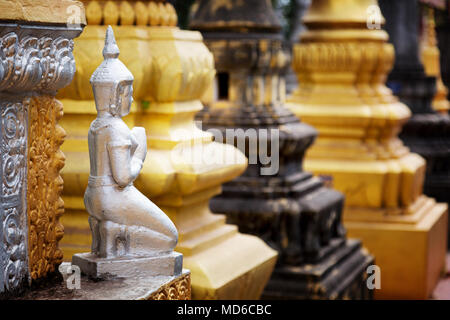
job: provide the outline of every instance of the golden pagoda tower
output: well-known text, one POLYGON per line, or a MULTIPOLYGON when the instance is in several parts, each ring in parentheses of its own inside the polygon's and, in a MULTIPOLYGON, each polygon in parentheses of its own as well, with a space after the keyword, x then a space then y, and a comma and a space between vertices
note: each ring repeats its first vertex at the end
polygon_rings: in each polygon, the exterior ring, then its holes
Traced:
POLYGON ((421 58, 425 72, 427 76, 432 76, 436 78, 436 93, 432 103, 433 109, 440 113, 448 114, 450 107, 450 103, 447 99, 448 91, 442 80, 440 68, 440 53, 437 44, 435 26, 434 9, 430 7, 426 7, 423 16, 421 43, 420 42, 421 58))
POLYGON ((71 85, 61 92, 59 97, 65 106, 65 114, 60 123, 68 133, 63 149, 66 156, 66 166, 62 173, 65 183, 63 198, 67 208, 62 222, 66 227, 66 236, 62 243, 65 259, 69 259, 74 252, 89 251, 90 237, 87 215, 84 208, 83 197, 89 174, 89 162, 87 136, 90 123, 95 117, 95 107, 89 77, 102 60, 101 50, 107 25, 112 25, 121 54, 121 59, 134 75, 134 104, 131 114, 123 119, 131 126, 144 126, 148 137, 147 144, 149 149, 142 172, 135 183, 136 187, 164 211, 176 225, 179 233, 179 242, 175 250, 184 255, 184 267, 191 270, 192 299, 258 299, 271 274, 278 254, 257 237, 239 233, 236 226, 225 224, 225 216, 211 214, 208 206, 210 198, 221 192, 221 184, 238 176, 246 169, 247 159, 237 148, 212 141, 212 135, 196 128, 193 115, 203 108, 199 99, 210 85, 215 73, 213 56, 203 43, 201 33, 194 31, 184 31, 176 27, 177 15, 172 5, 163 1, 85 1, 87 24, 84 34, 74 44, 74 55, 77 62, 77 71, 71 85), (219 154, 227 154, 227 160, 214 156, 219 154))
POLYGON ((350 237, 360 238, 374 256, 381 271, 381 290, 375 290, 375 298, 401 298, 425 299, 429 297, 437 282, 445 264, 447 221, 447 205, 438 203, 422 194, 426 163, 422 157, 409 151, 396 136, 411 114, 408 107, 400 102, 384 84, 394 61, 394 48, 388 42, 388 34, 381 29, 384 19, 375 0, 315 0, 303 21, 308 29, 301 37, 300 43, 293 48, 293 67, 298 76, 299 87, 288 100, 287 106, 305 122, 315 127, 320 132, 317 141, 307 152, 304 167, 316 174, 333 176, 335 188, 345 194, 344 224, 350 237))

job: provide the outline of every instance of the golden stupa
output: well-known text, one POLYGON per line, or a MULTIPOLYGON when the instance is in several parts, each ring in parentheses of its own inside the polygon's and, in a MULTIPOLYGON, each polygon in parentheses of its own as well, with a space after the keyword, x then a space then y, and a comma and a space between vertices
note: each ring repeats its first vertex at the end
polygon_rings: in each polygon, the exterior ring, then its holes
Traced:
POLYGON ((409 151, 397 137, 403 125, 411 115, 408 107, 400 102, 384 84, 394 62, 394 48, 388 42, 388 35, 381 27, 384 21, 376 0, 315 0, 304 19, 308 31, 302 34, 300 43, 295 45, 293 56, 293 67, 298 76, 299 87, 288 100, 288 107, 305 122, 314 126, 320 133, 315 144, 308 150, 304 164, 305 169, 321 175, 333 175, 335 188, 345 194, 344 224, 350 237, 360 238, 374 256, 376 263, 381 269, 382 289, 375 291, 375 298, 405 298, 424 299, 428 298, 436 284, 445 264, 447 224, 447 205, 438 203, 422 194, 426 163, 422 157, 409 151))

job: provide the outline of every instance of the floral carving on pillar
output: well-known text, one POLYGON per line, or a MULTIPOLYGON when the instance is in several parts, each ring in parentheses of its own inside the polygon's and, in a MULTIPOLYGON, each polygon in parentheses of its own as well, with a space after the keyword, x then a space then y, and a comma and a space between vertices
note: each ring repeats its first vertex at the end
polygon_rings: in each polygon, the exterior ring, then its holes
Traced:
POLYGON ((6 290, 12 290, 19 285, 26 272, 26 244, 24 240, 26 237, 26 224, 24 215, 21 214, 23 210, 21 200, 24 195, 24 189, 25 185, 23 181, 26 174, 26 151, 27 153, 26 138, 27 130, 26 125, 28 98, 23 103, 19 102, 11 102, 1 103, 1 171, 3 176, 1 194, 0 235, 6 241, 0 250, 0 260, 3 260, 4 269, 0 271, 0 282, 6 290))
POLYGON ((65 157, 59 148, 64 141, 65 133, 64 129, 58 125, 58 120, 63 116, 63 108, 61 103, 50 95, 31 98, 29 124, 29 137, 28 182, 27 202, 29 217, 29 262, 32 279, 37 279, 55 270, 55 265, 61 263, 63 255, 58 246, 59 240, 63 237, 64 229, 59 220, 64 211, 64 202, 60 196, 63 188, 63 181, 59 173, 64 165, 65 157))
MULTIPOLYGON (((75 63, 73 55, 73 38, 81 33, 82 25, 78 26, 34 24, 30 21, 26 23, 11 23, 5 20, 0 28, 0 113, 1 117, 0 142, 1 151, 0 162, 0 178, 2 186, 0 192, 0 297, 7 296, 19 293, 32 280, 44 277, 53 272, 62 260, 62 251, 58 249, 58 241, 63 237, 63 228, 58 219, 64 211, 64 204, 60 196, 64 184, 58 173, 64 165, 64 156, 59 148, 65 138, 65 131, 57 124, 62 115, 62 104, 54 98, 57 91, 71 82, 75 71, 75 63)), ((8 5, 17 5, 17 1, 11 1, 8 5)))
POLYGON ((191 300, 191 287, 190 274, 188 273, 179 278, 178 278, 166 285, 162 287, 148 297, 147 300, 191 300))

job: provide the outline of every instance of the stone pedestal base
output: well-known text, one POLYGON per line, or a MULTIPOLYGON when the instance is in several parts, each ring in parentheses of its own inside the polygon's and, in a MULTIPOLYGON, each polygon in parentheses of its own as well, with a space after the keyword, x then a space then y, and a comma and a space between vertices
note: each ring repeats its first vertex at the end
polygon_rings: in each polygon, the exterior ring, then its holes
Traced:
POLYGON ((142 257, 100 258, 90 253, 75 254, 72 258, 72 264, 78 266, 83 274, 87 275, 93 278, 100 278, 113 276, 122 277, 135 277, 170 276, 177 276, 181 274, 183 262, 183 255, 176 252, 162 255, 146 257, 142 257))
POLYGON ((375 290, 375 299, 428 299, 437 283, 441 273, 445 266, 446 243, 448 218, 447 213, 447 204, 437 204, 431 199, 427 200, 432 202, 424 214, 418 215, 383 216, 379 215, 379 221, 363 219, 370 216, 371 211, 364 213, 362 208, 357 212, 348 213, 348 207, 344 212, 344 223, 349 236, 361 239, 370 252, 376 257, 376 264, 381 268, 381 290, 375 290), (412 217, 416 216, 418 219, 408 219, 408 216, 412 217), (358 214, 361 218, 358 222, 356 218, 358 214))
MULTIPOLYGON (((365 249, 361 248, 361 241, 350 239, 343 243, 324 259, 318 263, 314 264, 306 264, 298 267, 294 266, 284 266, 276 267, 271 279, 263 292, 263 299, 372 299, 372 291, 367 288, 366 281, 367 275, 366 270, 368 266, 374 263, 373 258, 365 249)), ((333 246, 332 242, 329 246, 333 246)))
MULTIPOLYGON (((425 158, 427 164, 426 176, 424 186, 424 194, 433 197, 438 201, 450 204, 450 169, 448 165, 450 161, 450 136, 448 133, 450 130, 450 115, 428 113, 426 114, 415 114, 404 127, 400 136, 411 151, 419 154, 425 158)), ((450 249, 450 236, 448 245, 450 249)), ((450 226, 448 232, 450 235, 450 226)))
MULTIPOLYGON (((84 275, 81 276, 79 289, 69 289, 65 281, 50 284, 46 287, 28 291, 15 299, 26 300, 190 300, 191 296, 191 280, 189 270, 183 269, 182 273, 176 276, 158 276, 148 277, 140 276, 124 278, 109 278, 103 281, 95 281, 84 275)), ((64 263, 68 267, 71 263, 64 263)))
MULTIPOLYGON (((416 154, 409 153, 399 158, 379 160, 338 159, 333 157, 316 159, 317 158, 306 158, 304 163, 305 169, 318 175, 333 176, 333 187, 337 190, 345 193, 345 204, 347 207, 370 208, 385 208, 382 214, 401 214, 403 204, 409 204, 415 201, 422 193, 422 188, 426 164, 423 158, 416 154)), ((319 142, 310 149, 313 152, 321 147, 319 142)))
MULTIPOLYGON (((265 285, 270 277, 277 259, 277 253, 269 247, 260 239, 253 236, 238 233, 235 227, 228 225, 216 226, 218 218, 209 223, 216 229, 201 228, 196 237, 181 240, 176 249, 183 253, 183 266, 192 271, 192 299, 259 299, 265 285)), ((65 236, 62 240, 62 247, 64 251, 64 256, 68 261, 74 249, 89 251, 91 241, 87 216, 85 212, 73 210, 69 207, 62 218, 62 222, 66 229, 65 236)), ((70 198, 66 198, 66 205, 71 206, 70 198)), ((219 222, 224 223, 224 219, 220 217, 219 222)))
POLYGON ((259 299, 264 288, 272 272, 276 262, 277 256, 277 252, 268 247, 262 240, 253 236, 242 234, 235 232, 235 234, 227 239, 207 249, 190 256, 185 256, 184 265, 193 272, 192 283, 193 299, 259 299))

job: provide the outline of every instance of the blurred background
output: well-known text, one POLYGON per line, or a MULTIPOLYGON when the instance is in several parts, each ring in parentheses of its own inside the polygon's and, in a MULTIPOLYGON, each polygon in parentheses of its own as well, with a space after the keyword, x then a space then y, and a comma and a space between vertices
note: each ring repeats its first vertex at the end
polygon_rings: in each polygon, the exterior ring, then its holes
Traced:
MULTIPOLYGON (((447 58, 450 56, 450 0, 420 0, 421 17, 425 17, 427 9, 433 8, 435 17, 438 45, 440 52, 442 79, 447 88, 450 84, 450 59, 447 58)), ((285 38, 289 44, 296 41, 305 27, 301 22, 301 18, 309 8, 312 0, 271 0, 273 6, 283 27, 283 33, 285 38)), ((181 29, 189 29, 188 24, 195 5, 196 0, 167 0, 174 5, 178 15, 178 23, 181 29)), ((422 26, 422 21, 417 22, 422 26)))

